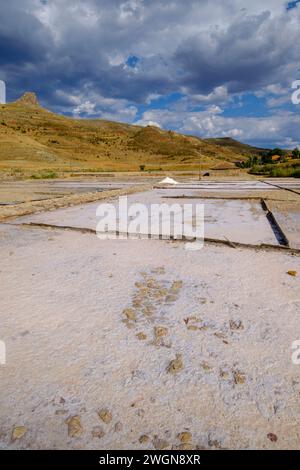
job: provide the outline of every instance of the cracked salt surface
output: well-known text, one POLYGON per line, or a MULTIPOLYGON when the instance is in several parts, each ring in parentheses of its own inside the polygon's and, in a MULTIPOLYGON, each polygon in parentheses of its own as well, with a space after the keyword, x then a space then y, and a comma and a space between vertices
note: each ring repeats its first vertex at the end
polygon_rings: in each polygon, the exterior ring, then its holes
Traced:
POLYGON ((184 448, 299 448, 300 434, 299 394, 300 390, 299 369, 291 361, 291 343, 299 337, 299 280, 286 274, 289 269, 300 271, 299 258, 286 253, 259 252, 208 245, 196 253, 186 251, 181 243, 156 240, 100 240, 94 235, 63 231, 31 229, 2 224, 0 228, 1 337, 7 344, 7 365, 0 368, 1 448, 139 449, 182 447, 178 436, 187 431, 190 440, 184 448), (124 309, 134 308, 135 315, 130 326, 124 323, 124 309), (169 373, 170 363, 179 357, 175 373, 169 373), (111 420, 102 421, 103 410, 111 414, 111 420), (269 439, 270 432, 279 438, 275 443, 269 439), (11 442, 12 429, 20 437, 11 442))
MULTIPOLYGON (((205 223, 205 237, 224 240, 228 239, 234 242, 246 243, 255 245, 263 243, 277 245, 279 245, 261 207, 260 203, 255 201, 224 200, 190 199, 169 199, 170 196, 182 196, 182 190, 173 189, 163 190, 158 189, 128 196, 128 203, 144 203, 149 209, 151 204, 157 203, 174 204, 193 204, 200 203, 204 205, 205 223)), ((16 223, 44 223, 59 226, 67 226, 77 228, 83 228, 96 229, 97 222, 101 219, 96 217, 96 211, 99 203, 92 203, 84 205, 18 218, 16 223)), ((109 202, 117 206, 118 200, 112 200, 109 202)))

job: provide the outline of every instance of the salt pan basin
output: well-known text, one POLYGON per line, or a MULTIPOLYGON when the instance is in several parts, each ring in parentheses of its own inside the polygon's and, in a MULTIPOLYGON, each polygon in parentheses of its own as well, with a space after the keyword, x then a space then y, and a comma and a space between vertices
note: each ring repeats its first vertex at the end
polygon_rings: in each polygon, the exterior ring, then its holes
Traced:
MULTIPOLYGON (((198 199, 180 198, 183 194, 182 189, 160 190, 158 189, 128 196, 128 205, 138 203, 144 204, 150 214, 151 204, 179 204, 181 207, 185 204, 190 205, 202 204, 204 207, 204 237, 256 245, 264 243, 268 244, 279 245, 259 201, 246 200, 198 199), (172 200, 170 196, 177 197, 172 200)), ((96 214, 99 203, 90 203, 79 206, 66 208, 19 218, 15 223, 40 223, 52 225, 60 227, 86 228, 95 230, 100 219, 96 214)), ((104 201, 118 206, 118 198, 110 201, 104 201)), ((188 195, 193 195, 189 189, 188 195)))
POLYGON ((299 258, 288 253, 259 251, 225 246, 205 245, 202 250, 191 253, 179 241, 149 240, 99 240, 94 234, 4 225, 0 226, 0 285, 1 339, 6 345, 6 365, 0 365, 0 414, 1 426, 0 447, 11 449, 175 449, 182 444, 177 436, 184 431, 190 432, 192 449, 209 449, 222 448, 299 449, 300 396, 299 365, 293 363, 293 342, 299 339, 299 278, 287 275, 288 270, 300 271, 299 258), (18 439, 12 441, 12 431, 18 426, 24 426, 26 433, 18 439), (135 307, 136 321, 125 323, 127 309, 135 307), (74 416, 81 425, 74 436, 68 425, 74 416), (171 374, 169 365, 180 356, 179 366, 171 374), (104 422, 99 416, 99 410, 107 410, 109 419, 104 422), (157 327, 163 328, 165 336, 157 337, 157 327), (269 440, 270 432, 277 436, 277 442, 269 440), (147 307, 146 314, 139 306, 139 300, 147 307), (148 440, 141 442, 141 436, 148 436, 148 440))

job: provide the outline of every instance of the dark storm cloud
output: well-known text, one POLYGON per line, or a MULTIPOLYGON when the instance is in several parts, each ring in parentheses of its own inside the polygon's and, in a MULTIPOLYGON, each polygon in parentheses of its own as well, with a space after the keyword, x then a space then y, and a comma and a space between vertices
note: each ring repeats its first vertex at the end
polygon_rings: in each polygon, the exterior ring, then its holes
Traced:
POLYGON ((0 2, 1 9, 0 32, 0 65, 20 64, 29 63, 35 64, 38 61, 42 60, 43 58, 53 46, 51 33, 41 24, 39 20, 26 10, 27 1, 22 2, 9 1, 7 2, 0 2))
POLYGON ((5 14, 0 21, 0 60, 2 77, 11 83, 9 90, 13 92, 13 99, 30 84, 32 89, 36 90, 45 102, 55 104, 56 89, 62 89, 71 93, 78 92, 86 83, 103 95, 137 101, 144 100, 150 92, 163 93, 169 91, 171 82, 159 56, 156 60, 156 67, 151 68, 152 58, 141 61, 139 73, 126 67, 126 59, 131 47, 130 28, 135 25, 135 35, 141 34, 137 31, 141 26, 138 9, 130 2, 122 7, 122 2, 103 1, 67 2, 50 1, 45 5, 54 8, 54 21, 47 24, 47 19, 38 16, 39 10, 38 2, 29 0, 22 2, 13 0, 10 4, 0 1, 1 9, 5 14), (121 49, 124 61, 115 64, 112 59, 121 49), (117 7, 119 16, 123 17, 124 21, 116 21, 117 7), (147 70, 147 63, 151 64, 147 70))
POLYGON ((188 39, 181 44, 176 52, 175 57, 183 72, 181 82, 187 86, 192 93, 210 93, 216 86, 227 85, 229 92, 238 93, 253 90, 277 81, 281 82, 285 80, 284 74, 288 71, 289 66, 293 66, 294 72, 300 62, 300 49, 296 46, 299 34, 298 26, 292 22, 287 24, 286 17, 273 19, 270 12, 266 11, 256 16, 249 16, 243 15, 235 20, 226 30, 217 29, 205 31, 194 37, 188 39))
POLYGON ((230 23, 223 24, 223 17, 211 19, 216 22, 209 26, 194 21, 186 12, 203 10, 209 18, 208 2, 183 2, 172 2, 131 0, 127 1, 108 0, 66 1, 51 0, 42 2, 31 0, 6 2, 1 0, 1 9, 4 14, 0 22, 0 61, 2 72, 8 80, 12 80, 15 91, 24 89, 23 82, 31 81, 32 87, 38 90, 47 101, 54 100, 56 87, 73 92, 88 83, 102 95, 139 102, 145 100, 150 93, 163 94, 178 90, 184 85, 191 93, 210 93, 217 86, 226 84, 231 92, 239 92, 254 89, 273 80, 282 78, 285 66, 299 58, 299 48, 294 48, 298 38, 297 28, 283 16, 273 19, 268 11, 255 15, 241 14, 230 23), (133 56, 138 57, 136 70, 126 65, 128 57, 133 56), (119 63, 113 59, 120 56, 119 63))
POLYGON ((292 80, 296 79, 300 61, 298 42, 299 33, 300 7, 287 10, 287 3, 282 0, 254 0, 250 3, 245 0, 188 0, 184 2, 177 0, 21 0, 0 0, 0 78, 8 83, 8 99, 12 100, 29 89, 37 92, 42 103, 54 110, 69 113, 75 109, 85 115, 111 110, 117 118, 134 119, 136 107, 151 97, 182 91, 186 96, 183 104, 188 112, 197 101, 204 103, 228 101, 233 94, 254 91, 263 94, 266 87, 273 84, 278 89, 287 88, 292 80))

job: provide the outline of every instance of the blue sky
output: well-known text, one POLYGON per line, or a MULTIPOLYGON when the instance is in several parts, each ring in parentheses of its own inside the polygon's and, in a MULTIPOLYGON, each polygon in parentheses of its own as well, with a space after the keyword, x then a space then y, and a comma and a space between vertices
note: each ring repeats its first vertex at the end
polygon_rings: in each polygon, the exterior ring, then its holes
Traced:
POLYGON ((291 104, 292 83, 300 79, 300 2, 276 0, 214 0, 111 0, 0 0, 1 13, 0 24, 0 79, 6 80, 8 100, 14 100, 26 91, 35 91, 43 105, 56 112, 80 118, 102 118, 142 125, 150 124, 202 137, 220 137, 229 136, 248 143, 265 147, 280 146, 290 148, 300 145, 300 105, 291 104))

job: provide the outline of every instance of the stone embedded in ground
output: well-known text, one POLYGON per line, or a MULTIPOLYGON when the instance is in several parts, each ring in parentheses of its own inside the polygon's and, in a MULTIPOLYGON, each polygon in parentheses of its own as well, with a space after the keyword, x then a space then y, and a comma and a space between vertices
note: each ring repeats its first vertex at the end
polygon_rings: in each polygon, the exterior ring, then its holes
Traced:
POLYGON ((267 435, 268 439, 272 442, 276 442, 278 439, 277 435, 273 433, 268 433, 267 435))
POLYGON ((27 428, 24 426, 18 426, 13 429, 11 438, 13 442, 17 440, 22 438, 26 433, 27 432, 27 428))
POLYGON ((196 316, 191 316, 184 319, 184 320, 186 324, 191 323, 189 322, 198 323, 202 321, 202 319, 196 316))
POLYGON ((139 441, 141 444, 145 444, 149 442, 150 439, 148 435, 142 435, 141 437, 140 435, 139 441))
POLYGON ((146 286, 148 289, 158 289, 159 287, 159 285, 155 279, 151 278, 150 277, 147 281, 146 286))
POLYGON ((225 379, 229 378, 229 374, 228 372, 221 369, 220 372, 220 377, 224 379, 225 379))
POLYGON ((173 292, 177 292, 182 288, 183 284, 184 283, 180 280, 178 281, 174 281, 172 284, 171 289, 173 292))
POLYGON ((175 374, 179 372, 183 369, 183 365, 182 356, 181 354, 177 354, 175 359, 170 362, 167 368, 167 372, 173 374, 175 374))
POLYGON ((138 339, 142 341, 142 340, 146 340, 147 339, 147 335, 145 333, 141 332, 140 332, 136 335, 138 339))
POLYGON ((111 422, 112 418, 112 413, 107 409, 102 409, 98 411, 98 414, 100 418, 103 422, 107 424, 111 422))
POLYGON ((94 428, 93 426, 92 433, 92 437, 96 438, 100 438, 104 437, 105 433, 102 427, 100 426, 95 426, 94 428))
POLYGON ((166 336, 168 333, 168 328, 160 326, 155 326, 154 329, 154 334, 156 339, 159 338, 166 336))
POLYGON ((168 335, 168 328, 160 326, 156 326, 155 328, 154 326, 154 339, 153 344, 156 346, 160 346, 171 347, 171 343, 167 344, 165 343, 163 338, 168 335))
POLYGON ((230 327, 230 329, 233 330, 243 330, 244 328, 243 324, 241 320, 235 320, 237 321, 231 320, 229 321, 230 327))
MULTIPOLYGON (((178 297, 178 292, 182 285, 182 281, 174 281, 169 288, 164 286, 154 277, 144 272, 141 274, 144 279, 140 282, 136 282, 135 285, 137 291, 133 297, 132 302, 132 307, 124 309, 123 314, 127 317, 124 322, 129 329, 134 327, 132 322, 136 322, 138 319, 137 315, 140 314, 149 317, 157 313, 158 305, 161 305, 165 303, 169 304, 175 302, 178 297)), ((152 269, 152 274, 160 273, 164 273, 164 268, 152 269)), ((160 336, 156 336, 156 343, 158 338, 160 336)))
POLYGON ((236 384, 244 384, 246 380, 245 374, 239 371, 235 371, 233 372, 234 378, 235 385, 236 384))
POLYGON ((177 437, 182 443, 186 443, 190 442, 192 438, 192 434, 190 432, 186 431, 182 432, 177 435, 177 437))
POLYGON ((81 420, 80 416, 76 415, 67 419, 65 422, 68 426, 68 435, 71 437, 79 437, 83 433, 83 429, 81 424, 81 420))
POLYGON ((139 295, 142 297, 146 297, 149 293, 149 289, 147 287, 143 287, 139 289, 139 295))
POLYGON ((167 294, 166 290, 164 289, 159 289, 161 290, 156 290, 152 292, 150 296, 154 298, 155 299, 160 299, 166 296, 167 294))
POLYGON ((150 316, 154 314, 154 310, 155 311, 153 306, 147 306, 143 308, 142 313, 147 316, 150 316))
POLYGON ((213 447, 217 449, 222 449, 222 445, 221 442, 215 439, 216 440, 212 440, 210 437, 208 443, 210 447, 213 447))
POLYGON ((128 308, 123 310, 123 314, 128 318, 126 319, 134 321, 136 320, 136 315, 135 311, 131 308, 128 308))
POLYGON ((133 329, 135 327, 134 323, 132 323, 127 319, 123 319, 122 321, 126 326, 128 329, 133 329))
POLYGON ((199 327, 195 325, 188 325, 187 328, 188 330, 193 331, 199 330, 199 327))
POLYGON ((132 305, 136 308, 141 308, 142 306, 142 300, 139 298, 135 298, 134 300, 133 298, 132 305))

